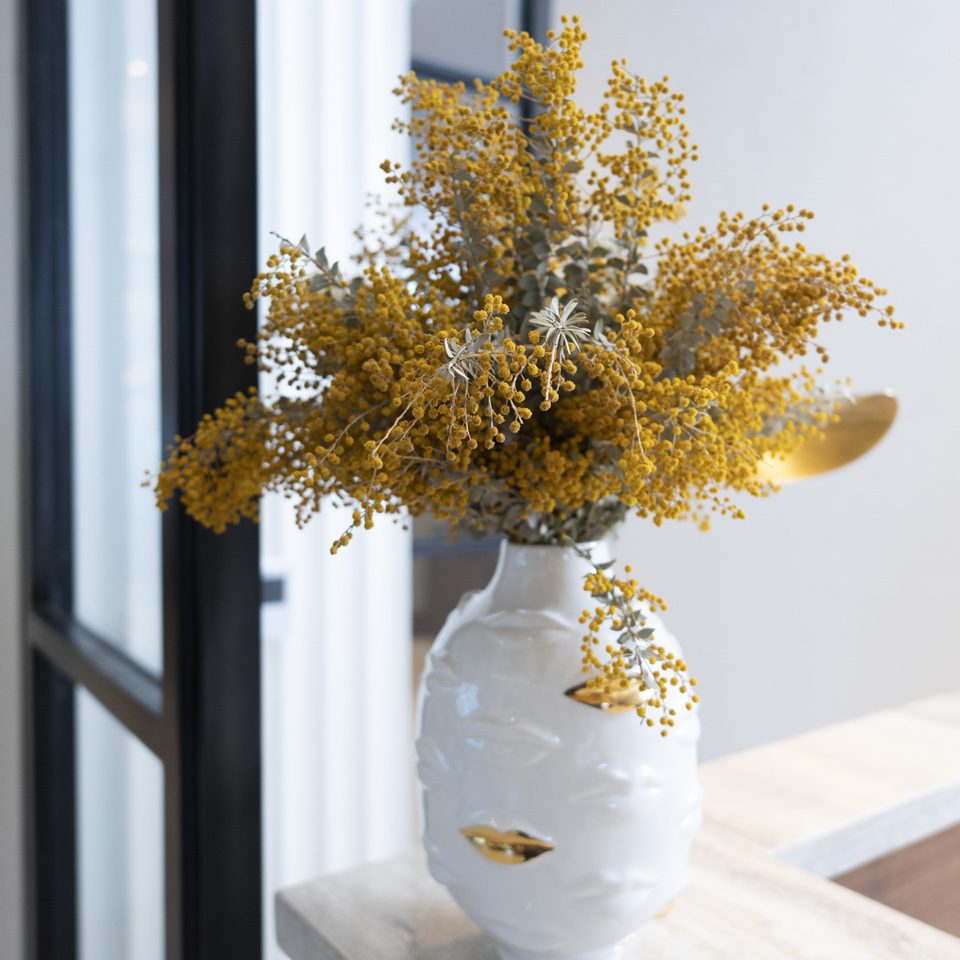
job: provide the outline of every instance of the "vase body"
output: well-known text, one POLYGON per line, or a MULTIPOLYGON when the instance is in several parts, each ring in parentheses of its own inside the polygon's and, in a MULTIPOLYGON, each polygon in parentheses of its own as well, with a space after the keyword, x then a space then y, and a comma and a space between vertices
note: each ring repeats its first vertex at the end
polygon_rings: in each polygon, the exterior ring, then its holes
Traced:
MULTIPOLYGON (((697 712, 680 709, 669 737, 645 725, 633 711, 613 712, 583 703, 565 693, 583 682, 580 645, 585 629, 577 620, 589 601, 582 584, 590 565, 571 548, 503 544, 494 578, 484 590, 465 596, 448 618, 429 655, 419 691, 417 751, 424 813, 424 840, 430 872, 480 927, 495 937, 503 960, 605 960, 616 956, 618 942, 652 918, 685 885, 690 844, 700 820, 701 791, 696 770, 697 712)), ((659 644, 679 655, 679 649, 656 616, 648 615, 659 644)), ((591 545, 594 560, 606 560, 606 547, 591 545)))

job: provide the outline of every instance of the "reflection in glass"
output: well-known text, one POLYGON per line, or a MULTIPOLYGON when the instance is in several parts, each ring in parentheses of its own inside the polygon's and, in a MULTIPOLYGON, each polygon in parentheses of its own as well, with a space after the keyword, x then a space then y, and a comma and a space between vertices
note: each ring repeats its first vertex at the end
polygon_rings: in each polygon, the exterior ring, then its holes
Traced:
POLYGON ((79 688, 76 702, 78 863, 78 935, 80 960, 164 960, 163 771, 161 761, 121 726, 87 691, 79 688))
POLYGON ((151 0, 69 0, 70 194, 73 358, 74 598, 77 619, 157 673, 161 667, 160 522, 149 491, 141 487, 145 470, 154 466, 160 453, 157 78, 155 3, 151 0))
POLYGON ((481 3, 470 0, 413 0, 411 11, 412 57, 436 66, 489 78, 504 70, 512 58, 502 34, 505 28, 520 29, 520 0, 487 0, 481 3))

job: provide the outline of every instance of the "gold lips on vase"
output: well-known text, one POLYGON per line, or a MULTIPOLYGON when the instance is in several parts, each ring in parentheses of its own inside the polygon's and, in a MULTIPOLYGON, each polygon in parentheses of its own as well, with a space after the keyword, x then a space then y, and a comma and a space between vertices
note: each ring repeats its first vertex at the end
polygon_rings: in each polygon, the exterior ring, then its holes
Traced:
POLYGON ((554 849, 553 844, 518 830, 504 831, 485 825, 474 825, 460 828, 461 833, 477 851, 494 862, 510 865, 524 863, 554 849))

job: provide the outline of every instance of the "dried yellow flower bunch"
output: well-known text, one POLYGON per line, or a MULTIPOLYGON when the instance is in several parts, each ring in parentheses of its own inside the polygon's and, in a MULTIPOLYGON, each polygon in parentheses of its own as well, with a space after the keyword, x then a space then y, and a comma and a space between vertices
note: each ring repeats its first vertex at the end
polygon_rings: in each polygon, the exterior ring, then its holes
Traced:
MULTIPOLYGON (((240 394, 203 419, 192 438, 176 438, 155 482, 160 505, 178 494, 188 513, 215 531, 257 513, 260 494, 277 490, 295 502, 301 522, 332 497, 348 506, 350 518, 333 551, 379 514, 432 514, 454 526, 526 543, 582 543, 598 539, 629 512, 654 520, 742 513, 725 491, 766 494, 756 472, 758 457, 788 451, 832 415, 832 406, 801 359, 783 370, 782 361, 812 355, 818 365, 828 357, 817 339, 821 324, 852 313, 897 327, 881 291, 844 257, 838 261, 810 251, 797 239, 814 214, 794 206, 721 216, 715 227, 651 242, 652 227, 678 218, 690 197, 689 166, 698 156, 684 122, 683 98, 663 80, 648 83, 615 60, 603 103, 592 113, 573 100, 585 33, 574 16, 543 47, 525 33, 506 32, 516 62, 493 82, 466 88, 405 75, 397 91, 410 116, 396 124, 414 141, 410 167, 385 160, 383 169, 411 214, 375 243, 369 238, 350 278, 305 244, 283 242, 254 282, 247 303, 269 305, 256 342, 240 345, 279 389, 276 399, 240 394), (517 104, 530 101, 530 120, 517 118, 517 104)), ((658 654, 650 637, 631 636, 633 659, 615 654, 603 665, 588 638, 583 660, 599 685, 641 679, 662 694, 686 669, 664 663, 660 682, 652 674, 658 654)), ((642 599, 633 581, 611 580, 599 568, 587 587, 601 605, 584 622, 624 624, 626 604, 642 599)))

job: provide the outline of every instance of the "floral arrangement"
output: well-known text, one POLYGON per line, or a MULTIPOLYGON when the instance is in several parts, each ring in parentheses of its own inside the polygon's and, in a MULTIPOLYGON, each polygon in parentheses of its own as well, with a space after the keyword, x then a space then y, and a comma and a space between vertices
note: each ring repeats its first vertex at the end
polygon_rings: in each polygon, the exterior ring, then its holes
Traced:
MULTIPOLYGON (((275 397, 239 393, 203 419, 192 437, 175 439, 154 483, 161 507, 177 494, 189 514, 215 531, 258 514, 260 494, 277 490, 295 503, 300 523, 328 503, 345 505, 350 515, 334 553, 378 515, 432 515, 474 534, 499 534, 517 543, 583 545, 600 538, 629 513, 661 521, 743 513, 727 491, 763 496, 773 489, 756 475, 759 458, 785 454, 833 416, 836 401, 816 383, 827 352, 817 338, 822 325, 853 313, 894 329, 893 308, 879 303, 886 292, 859 274, 846 255, 838 260, 810 251, 798 240, 814 214, 794 206, 721 216, 716 226, 672 236, 658 228, 681 217, 690 196, 689 166, 699 158, 684 122, 683 97, 662 80, 648 83, 614 60, 603 104, 591 113, 573 99, 586 34, 573 16, 542 46, 525 33, 506 32, 515 63, 491 83, 445 84, 407 74, 396 91, 410 116, 395 125, 413 139, 414 158, 408 167, 386 160, 381 166, 410 216, 396 217, 383 233, 365 238, 351 277, 306 244, 282 241, 245 299, 268 304, 257 340, 239 346, 278 387, 275 397), (520 101, 531 104, 529 121, 516 117, 520 101)), ((684 663, 659 647, 643 613, 658 598, 598 565, 586 581, 594 608, 584 611, 583 667, 596 687, 637 684, 648 694, 638 713, 666 735, 676 711, 668 694, 676 687, 687 709, 696 698, 684 663)))

